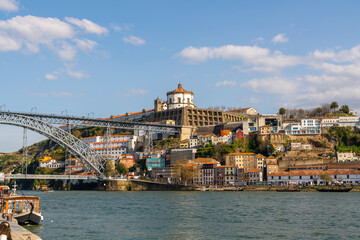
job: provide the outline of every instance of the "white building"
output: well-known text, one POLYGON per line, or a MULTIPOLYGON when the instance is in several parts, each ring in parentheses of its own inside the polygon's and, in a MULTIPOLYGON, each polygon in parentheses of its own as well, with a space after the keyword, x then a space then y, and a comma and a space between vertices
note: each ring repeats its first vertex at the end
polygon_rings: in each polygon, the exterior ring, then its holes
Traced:
POLYGON ((284 186, 292 184, 299 185, 322 185, 326 184, 325 180, 321 179, 321 175, 327 173, 336 183, 355 184, 360 183, 360 170, 330 170, 326 171, 322 170, 301 170, 303 171, 280 172, 268 174, 268 182, 274 185, 280 185, 284 186))
POLYGON ((190 136, 189 143, 189 147, 192 148, 196 147, 200 145, 198 140, 197 136, 190 136))
POLYGON ((321 127, 328 128, 334 126, 338 126, 339 120, 339 118, 325 118, 321 120, 321 127))
POLYGON ((312 150, 312 145, 310 144, 295 143, 291 143, 290 147, 292 151, 293 150, 312 150))
POLYGON ((298 123, 291 123, 287 124, 284 128, 285 129, 285 133, 289 135, 314 135, 321 134, 320 121, 317 119, 303 119, 298 123))
POLYGON ((188 91, 183 88, 181 82, 176 89, 167 93, 167 101, 165 105, 164 103, 164 110, 170 109, 174 109, 188 107, 194 108, 194 93, 190 91, 188 91))
POLYGON ((355 126, 359 125, 359 117, 357 116, 351 116, 345 117, 346 116, 342 117, 339 117, 339 123, 338 121, 339 127, 357 127, 355 126))
POLYGON ((90 137, 81 139, 83 142, 87 144, 100 155, 106 156, 109 155, 110 159, 115 160, 119 159, 120 155, 123 155, 129 153, 134 153, 136 150, 138 137, 137 136, 129 135, 114 135, 110 137, 109 141, 107 141, 106 137, 100 136, 90 137))
POLYGON ((249 183, 251 183, 262 182, 263 180, 263 175, 262 171, 259 171, 261 170, 254 168, 256 169, 252 169, 248 174, 249 174, 249 183))
POLYGON ((354 161, 358 161, 359 159, 359 157, 353 152, 337 152, 337 161, 339 162, 354 161))
POLYGON ((39 167, 41 167, 53 169, 60 168, 64 167, 64 162, 58 162, 57 160, 53 159, 50 157, 44 157, 43 159, 39 159, 39 167))

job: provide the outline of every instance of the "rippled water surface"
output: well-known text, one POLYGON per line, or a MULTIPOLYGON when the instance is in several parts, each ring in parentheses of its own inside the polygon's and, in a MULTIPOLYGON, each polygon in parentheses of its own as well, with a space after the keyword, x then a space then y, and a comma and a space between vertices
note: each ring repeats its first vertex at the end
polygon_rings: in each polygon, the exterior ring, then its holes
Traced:
POLYGON ((40 203, 44 219, 42 225, 27 228, 45 239, 173 239, 339 239, 360 239, 360 193, 329 193, 307 192, 286 193, 270 192, 101 192, 79 191, 56 191, 51 193, 31 192, 24 192, 28 195, 37 195, 41 197, 40 203))

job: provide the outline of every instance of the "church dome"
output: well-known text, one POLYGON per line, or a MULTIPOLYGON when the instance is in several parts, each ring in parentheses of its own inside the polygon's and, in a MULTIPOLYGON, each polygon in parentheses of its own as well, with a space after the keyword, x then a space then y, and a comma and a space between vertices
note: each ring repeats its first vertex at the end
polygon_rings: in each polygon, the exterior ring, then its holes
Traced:
POLYGON ((187 90, 183 88, 181 83, 179 83, 177 88, 172 91, 168 92, 167 91, 167 95, 177 93, 188 93, 193 94, 192 92, 188 91, 187 90))

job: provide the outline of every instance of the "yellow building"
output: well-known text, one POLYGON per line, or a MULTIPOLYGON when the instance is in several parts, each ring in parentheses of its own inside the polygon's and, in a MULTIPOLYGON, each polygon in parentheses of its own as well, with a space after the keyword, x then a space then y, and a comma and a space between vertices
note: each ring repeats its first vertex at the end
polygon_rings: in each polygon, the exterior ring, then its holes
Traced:
POLYGON ((249 171, 255 168, 257 168, 257 155, 254 153, 230 153, 226 155, 225 154, 226 164, 227 165, 232 165, 236 166, 240 168, 243 168, 245 172, 249 171))

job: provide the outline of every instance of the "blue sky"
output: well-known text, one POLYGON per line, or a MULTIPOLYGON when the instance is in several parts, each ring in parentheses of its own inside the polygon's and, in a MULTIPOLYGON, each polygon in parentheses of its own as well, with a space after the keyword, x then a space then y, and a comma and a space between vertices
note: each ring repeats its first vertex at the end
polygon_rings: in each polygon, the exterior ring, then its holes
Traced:
MULTIPOLYGON (((95 117, 101 117, 152 108, 155 97, 165 98, 166 91, 174 89, 180 80, 185 88, 195 93, 195 104, 199 107, 219 106, 244 107, 253 106, 263 113, 274 113, 281 107, 312 107, 335 100, 342 104, 348 104, 351 108, 360 109, 360 50, 359 33, 356 28, 360 22, 358 11, 360 3, 356 1, 170 1, 90 1, 0 0, 0 77, 2 85, 0 105, 5 104, 7 110, 29 111, 36 106, 38 112, 59 114, 66 109, 69 114, 83 116, 94 111, 95 117)), ((21 129, 7 126, 0 126, 0 151, 13 151, 22 146, 21 129)), ((30 142, 38 141, 42 137, 31 133, 30 142)))

